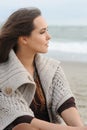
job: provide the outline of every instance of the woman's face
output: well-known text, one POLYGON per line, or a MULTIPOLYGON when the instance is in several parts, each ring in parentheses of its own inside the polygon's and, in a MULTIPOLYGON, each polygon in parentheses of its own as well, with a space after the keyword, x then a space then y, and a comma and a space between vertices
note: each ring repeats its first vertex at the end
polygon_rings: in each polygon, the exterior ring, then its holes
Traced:
POLYGON ((27 42, 28 48, 32 50, 33 52, 38 53, 46 53, 48 51, 48 47, 49 45, 48 44, 50 39, 50 35, 48 33, 47 28, 47 24, 43 17, 42 16, 38 16, 38 17, 34 19, 33 23, 35 27, 35 29, 30 33, 32 34, 28 37, 27 38, 27 42))

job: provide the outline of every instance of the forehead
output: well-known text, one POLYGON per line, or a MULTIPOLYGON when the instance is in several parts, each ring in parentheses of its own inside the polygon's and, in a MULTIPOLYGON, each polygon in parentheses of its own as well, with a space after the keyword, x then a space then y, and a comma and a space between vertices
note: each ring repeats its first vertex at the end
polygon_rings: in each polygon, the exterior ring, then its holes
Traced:
POLYGON ((46 21, 45 20, 42 16, 38 16, 38 17, 34 19, 33 24, 34 22, 35 29, 39 29, 46 28, 48 26, 46 21))

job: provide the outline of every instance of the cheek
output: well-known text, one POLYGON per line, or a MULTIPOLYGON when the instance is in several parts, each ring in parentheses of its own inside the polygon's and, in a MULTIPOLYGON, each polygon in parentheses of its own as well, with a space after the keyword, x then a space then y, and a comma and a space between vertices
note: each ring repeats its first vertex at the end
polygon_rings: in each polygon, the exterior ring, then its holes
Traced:
POLYGON ((33 38, 35 39, 32 39, 36 42, 40 43, 44 43, 45 41, 45 37, 43 35, 39 35, 33 38))
POLYGON ((39 36, 35 36, 31 38, 29 43, 29 47, 35 50, 40 50, 44 47, 45 43, 46 42, 45 37, 44 37, 40 35, 39 36))

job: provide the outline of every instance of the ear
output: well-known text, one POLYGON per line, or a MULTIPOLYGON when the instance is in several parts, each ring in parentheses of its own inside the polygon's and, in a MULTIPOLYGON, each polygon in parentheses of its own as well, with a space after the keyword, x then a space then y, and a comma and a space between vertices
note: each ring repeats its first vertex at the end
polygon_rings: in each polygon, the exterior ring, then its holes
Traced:
POLYGON ((18 40, 19 44, 21 43, 22 44, 26 45, 27 43, 27 37, 25 36, 20 36, 18 40))

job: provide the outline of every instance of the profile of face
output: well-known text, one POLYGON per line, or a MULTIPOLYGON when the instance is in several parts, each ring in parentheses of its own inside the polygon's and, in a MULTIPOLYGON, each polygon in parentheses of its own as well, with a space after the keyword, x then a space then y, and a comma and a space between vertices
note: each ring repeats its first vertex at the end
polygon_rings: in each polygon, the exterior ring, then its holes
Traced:
MULTIPOLYGON (((27 50, 30 50, 36 54, 37 53, 46 53, 48 51, 49 41, 51 37, 50 36, 48 32, 48 29, 47 24, 45 20, 42 16, 40 16, 36 17, 33 21, 34 26, 34 30, 31 32, 30 36, 26 36, 21 39, 23 39, 26 46, 27 50)), ((21 44, 20 45, 21 47, 21 44)))

